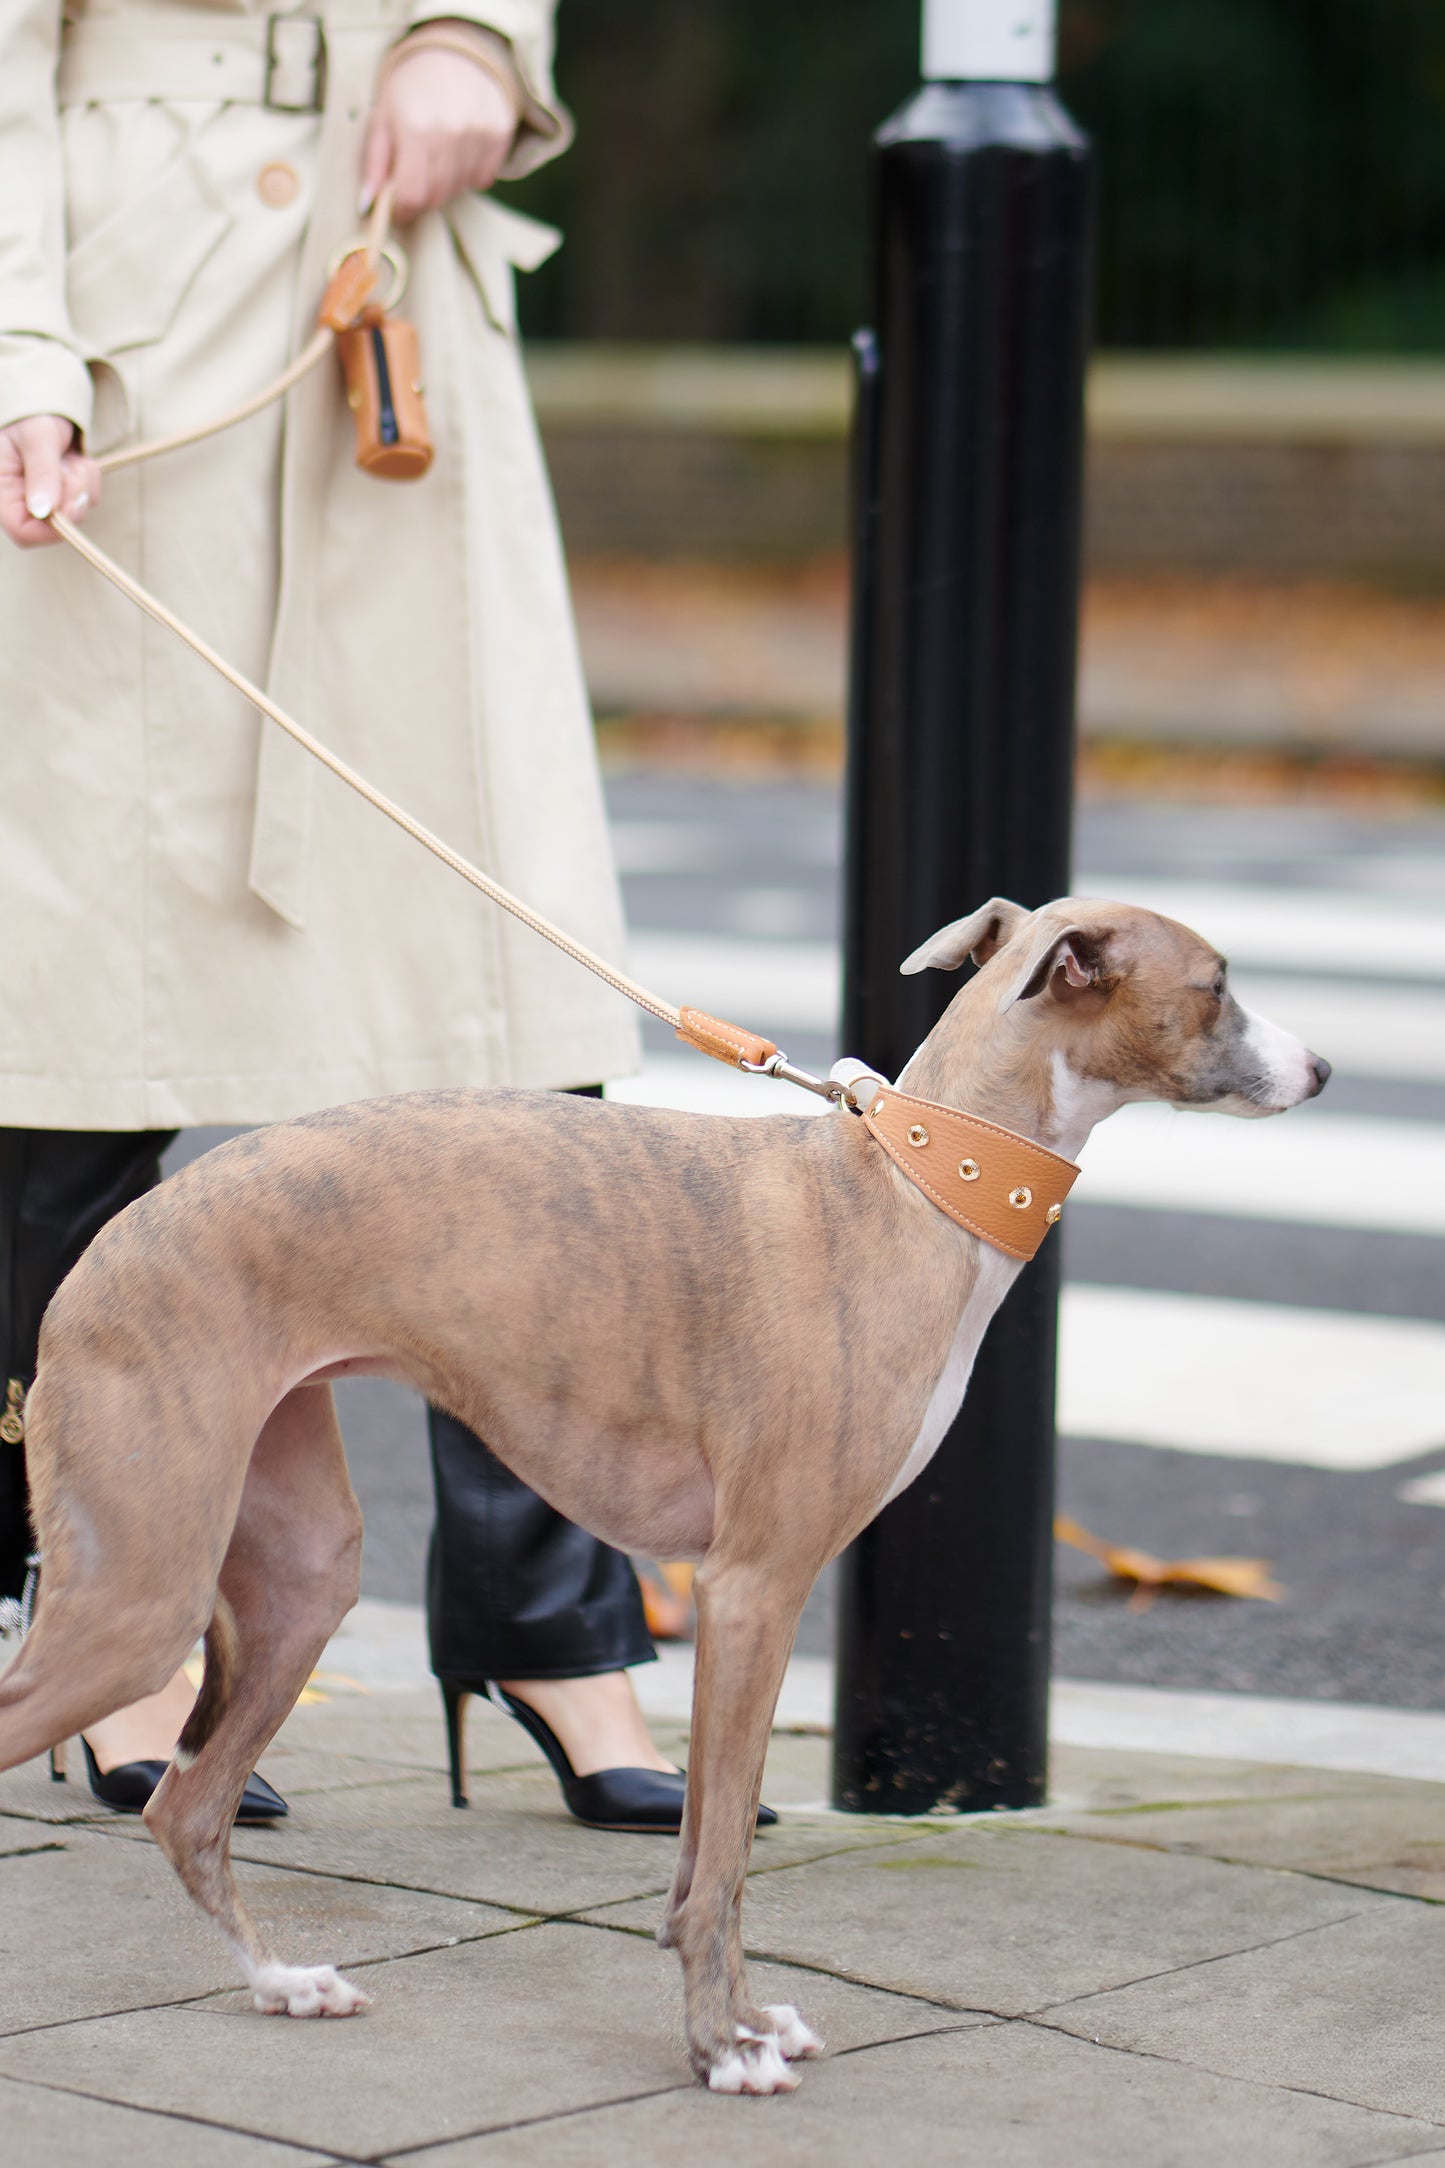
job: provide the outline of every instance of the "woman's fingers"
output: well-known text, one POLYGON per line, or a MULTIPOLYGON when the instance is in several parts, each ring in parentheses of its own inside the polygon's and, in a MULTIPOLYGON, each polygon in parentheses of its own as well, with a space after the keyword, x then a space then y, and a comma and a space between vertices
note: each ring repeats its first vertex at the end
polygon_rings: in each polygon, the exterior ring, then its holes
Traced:
POLYGON ((65 454, 61 467, 62 483, 61 512, 75 523, 80 524, 100 500, 102 484, 101 472, 97 462, 83 453, 73 450, 65 454))
POLYGON ((395 219, 403 225, 425 210, 439 208, 464 191, 491 187, 504 165, 517 125, 517 106, 494 75, 457 53, 425 49, 398 61, 385 79, 368 136, 363 168, 363 205, 374 196, 389 169, 396 186, 395 219), (390 153, 390 168, 381 162, 382 143, 390 153))
POLYGON ((21 547, 45 546, 57 540, 47 523, 50 513, 62 507, 65 498, 66 478, 63 462, 74 433, 73 425, 60 416, 31 416, 0 431, 0 530, 21 547))

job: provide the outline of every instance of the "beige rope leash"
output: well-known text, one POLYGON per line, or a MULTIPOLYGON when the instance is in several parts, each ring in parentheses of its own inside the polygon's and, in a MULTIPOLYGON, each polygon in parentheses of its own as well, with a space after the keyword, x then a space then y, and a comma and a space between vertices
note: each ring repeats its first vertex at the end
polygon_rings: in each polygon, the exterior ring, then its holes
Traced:
POLYGON ((384 253, 390 257, 397 279, 387 305, 394 305, 406 285, 405 259, 389 249, 387 240, 394 201, 394 185, 389 179, 380 191, 363 234, 351 248, 342 252, 333 263, 331 283, 323 300, 319 326, 300 354, 261 391, 212 421, 104 455, 97 462, 102 473, 110 473, 205 440, 247 420, 290 391, 333 350, 337 336, 374 287, 376 262, 384 253), (327 307, 338 284, 336 273, 351 256, 364 257, 367 276, 354 283, 346 308, 327 307))

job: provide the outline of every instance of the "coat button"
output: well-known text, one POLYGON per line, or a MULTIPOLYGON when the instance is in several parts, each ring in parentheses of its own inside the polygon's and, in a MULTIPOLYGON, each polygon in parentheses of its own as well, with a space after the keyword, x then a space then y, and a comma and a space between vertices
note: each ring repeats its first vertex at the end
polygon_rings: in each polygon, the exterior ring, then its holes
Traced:
POLYGON ((263 202, 272 208, 285 208, 295 201, 300 191, 300 181, 297 172, 288 162, 270 162, 261 168, 257 178, 257 190, 263 202))

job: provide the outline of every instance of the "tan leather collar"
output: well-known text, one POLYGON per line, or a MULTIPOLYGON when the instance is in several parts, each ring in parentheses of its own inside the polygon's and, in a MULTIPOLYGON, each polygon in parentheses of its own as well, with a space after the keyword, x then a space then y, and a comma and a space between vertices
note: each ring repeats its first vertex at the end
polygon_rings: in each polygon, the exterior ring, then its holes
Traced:
POLYGON ((1060 1211, 1080 1170, 1074 1163, 1013 1132, 966 1113, 880 1086, 862 1112, 863 1123, 902 1172, 952 1220, 1013 1258, 1031 1260, 1060 1211))

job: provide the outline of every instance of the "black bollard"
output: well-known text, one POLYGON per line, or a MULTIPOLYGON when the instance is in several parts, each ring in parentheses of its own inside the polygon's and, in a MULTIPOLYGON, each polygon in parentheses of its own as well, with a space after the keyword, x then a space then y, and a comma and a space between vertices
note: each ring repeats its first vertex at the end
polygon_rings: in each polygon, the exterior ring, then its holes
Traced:
MULTIPOLYGON (((959 987, 952 975, 899 976, 899 962, 932 931, 998 893, 1032 907, 1068 891, 1091 197, 1087 145, 1044 82, 931 81, 878 131, 872 157, 874 332, 858 335, 859 397, 854 447, 855 569, 847 813, 843 1050, 896 1077, 959 987)), ((1058 1238, 1025 1269, 988 1331, 962 1411, 927 1469, 861 1536, 841 1561, 833 1803, 856 1812, 901 1813, 1036 1805, 1046 1789, 1058 1238)))

